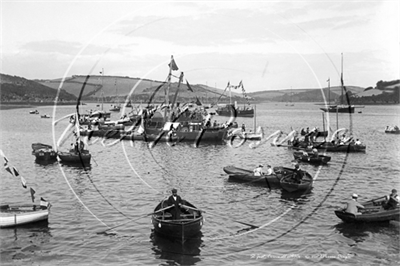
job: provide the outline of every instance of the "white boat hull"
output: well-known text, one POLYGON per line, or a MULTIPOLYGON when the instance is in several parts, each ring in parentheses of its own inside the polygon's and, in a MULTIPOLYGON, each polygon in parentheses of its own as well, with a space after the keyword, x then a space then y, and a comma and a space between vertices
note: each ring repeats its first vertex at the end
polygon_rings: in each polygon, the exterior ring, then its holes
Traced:
POLYGON ((49 209, 40 209, 39 205, 34 211, 33 206, 27 207, 11 206, 7 209, 1 209, 0 216, 0 228, 4 228, 27 224, 46 220, 48 219, 49 209))

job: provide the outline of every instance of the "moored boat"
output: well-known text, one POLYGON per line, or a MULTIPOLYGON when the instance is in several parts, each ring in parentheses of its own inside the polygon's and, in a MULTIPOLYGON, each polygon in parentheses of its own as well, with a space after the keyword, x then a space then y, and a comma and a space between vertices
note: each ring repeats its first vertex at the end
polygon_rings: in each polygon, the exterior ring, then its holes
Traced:
POLYGON ((253 117, 254 115, 254 111, 253 107, 249 106, 250 107, 245 107, 239 108, 241 107, 233 108, 233 105, 229 105, 229 104, 224 106, 220 106, 216 109, 216 113, 220 116, 237 117, 253 117))
POLYGON ((28 112, 31 114, 39 114, 38 110, 33 110, 28 112))
POLYGON ((6 204, 0 206, 0 228, 4 228, 17 226, 21 225, 34 223, 48 220, 49 213, 51 205, 45 206, 31 205, 27 205, 17 206, 19 205, 11 206, 6 204))
POLYGON ((50 116, 46 114, 45 115, 41 115, 41 118, 50 118, 50 116))
POLYGON ((345 222, 358 223, 387 222, 393 220, 400 221, 400 207, 398 206, 392 209, 386 210, 383 208, 382 203, 387 200, 372 201, 374 200, 363 203, 361 202, 365 209, 361 209, 359 210, 361 214, 354 214, 345 212, 344 209, 336 210, 335 211, 336 216, 345 222))
POLYGON ((162 200, 156 207, 152 216, 152 223, 154 227, 155 232, 165 236, 182 240, 182 242, 186 239, 193 237, 199 234, 201 229, 203 225, 203 217, 202 212, 189 202, 184 200, 181 209, 182 213, 178 219, 173 220, 171 213, 168 212, 169 207, 166 200, 162 200))
POLYGON ((385 129, 385 133, 390 134, 400 134, 400 130, 398 126, 391 127, 387 126, 385 129))
POLYGON ((56 160, 57 156, 57 154, 55 150, 53 149, 51 145, 44 144, 40 143, 33 143, 32 146, 32 154, 35 155, 37 161, 47 161, 56 160))
POLYGON ((90 163, 91 157, 91 155, 88 150, 84 150, 78 151, 78 152, 73 149, 72 149, 68 152, 60 152, 60 150, 57 154, 61 162, 65 163, 75 164, 84 163, 82 164, 88 163, 86 164, 90 163))
POLYGON ((295 151, 294 150, 293 155, 295 159, 300 161, 305 162, 312 164, 327 164, 331 159, 331 157, 329 156, 321 155, 312 153, 312 152, 295 151))

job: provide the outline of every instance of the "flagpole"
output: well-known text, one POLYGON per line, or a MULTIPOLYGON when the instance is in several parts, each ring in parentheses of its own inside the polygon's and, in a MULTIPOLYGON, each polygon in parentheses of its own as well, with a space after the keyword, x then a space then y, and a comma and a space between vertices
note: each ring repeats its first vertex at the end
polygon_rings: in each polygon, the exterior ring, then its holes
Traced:
POLYGON ((166 108, 164 110, 164 122, 166 122, 169 114, 168 110, 169 108, 169 97, 170 85, 171 81, 172 69, 173 55, 171 55, 171 60, 169 65, 169 69, 168 80, 167 87, 165 93, 165 100, 166 108))

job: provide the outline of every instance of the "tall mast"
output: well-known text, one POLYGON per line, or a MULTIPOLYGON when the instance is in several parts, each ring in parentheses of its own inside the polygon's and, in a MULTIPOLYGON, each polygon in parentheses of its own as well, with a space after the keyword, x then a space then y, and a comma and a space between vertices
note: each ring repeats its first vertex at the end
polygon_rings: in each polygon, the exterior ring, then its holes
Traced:
POLYGON ((165 104, 166 106, 164 110, 164 122, 166 122, 169 116, 169 95, 171 79, 172 71, 173 55, 171 55, 171 60, 169 66, 169 72, 167 80, 167 87, 165 91, 165 104))
POLYGON ((102 90, 102 94, 101 92, 102 98, 101 110, 103 110, 104 100, 104 93, 103 82, 104 72, 104 68, 102 68, 102 73, 101 71, 102 75, 102 80, 101 78, 102 84, 102 88, 101 88, 102 90))
POLYGON ((343 88, 344 84, 343 79, 343 53, 341 53, 341 102, 340 102, 343 106, 343 88))
POLYGON ((328 78, 327 82, 328 80, 328 103, 330 106, 330 78, 328 78))

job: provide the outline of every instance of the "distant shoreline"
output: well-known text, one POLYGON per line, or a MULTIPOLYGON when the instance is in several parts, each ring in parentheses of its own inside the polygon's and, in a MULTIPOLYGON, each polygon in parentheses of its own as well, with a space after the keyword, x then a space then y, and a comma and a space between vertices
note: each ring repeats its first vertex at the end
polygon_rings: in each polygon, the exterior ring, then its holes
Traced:
MULTIPOLYGON (((1 102, 0 105, 0 110, 5 110, 23 108, 34 108, 40 106, 52 106, 55 104, 52 102, 1 102)), ((67 103, 57 103, 57 105, 76 105, 76 102, 69 102, 67 103)))

